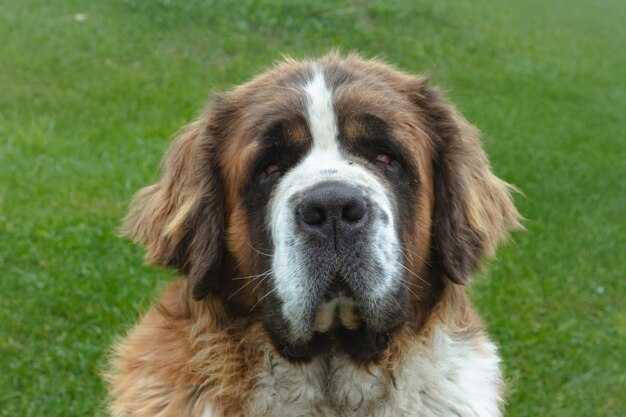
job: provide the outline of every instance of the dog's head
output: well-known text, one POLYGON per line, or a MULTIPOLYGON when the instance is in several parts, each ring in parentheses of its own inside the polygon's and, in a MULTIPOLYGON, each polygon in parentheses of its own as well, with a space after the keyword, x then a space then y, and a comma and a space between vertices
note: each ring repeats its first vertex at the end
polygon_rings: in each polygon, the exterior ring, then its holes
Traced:
POLYGON ((475 129, 422 78, 414 78, 375 61, 367 61, 352 55, 343 59, 333 53, 317 61, 287 61, 233 91, 216 97, 204 115, 178 135, 165 157, 163 179, 138 193, 125 223, 125 232, 147 245, 150 262, 178 268, 187 277, 191 297, 201 304, 207 296, 222 300, 229 314, 263 318, 267 330, 278 350, 289 358, 306 359, 336 340, 357 358, 371 358, 388 346, 393 333, 405 323, 422 324, 447 285, 465 284, 484 256, 490 255, 509 229, 517 225, 518 214, 509 195, 509 186, 493 175, 475 129), (365 351, 350 350, 350 339, 361 337, 365 351))

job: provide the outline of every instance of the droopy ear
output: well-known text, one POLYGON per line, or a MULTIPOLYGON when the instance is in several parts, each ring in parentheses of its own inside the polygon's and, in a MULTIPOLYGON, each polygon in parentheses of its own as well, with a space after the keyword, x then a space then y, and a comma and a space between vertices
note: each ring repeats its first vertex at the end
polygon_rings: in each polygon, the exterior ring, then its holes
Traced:
POLYGON ((480 264, 483 257, 494 255, 497 244, 508 236, 509 230, 522 227, 519 222, 520 216, 513 204, 511 194, 513 187, 495 176, 492 172, 486 155, 481 146, 477 129, 473 126, 452 106, 444 102, 440 93, 428 87, 426 80, 420 80, 413 91, 417 91, 413 98, 426 122, 428 133, 435 143, 436 150, 433 160, 434 182, 433 245, 435 262, 440 263, 446 276, 454 282, 460 284, 467 284, 470 275, 480 264))
POLYGON ((190 279, 194 298, 201 299, 217 288, 220 270, 222 265, 224 225, 222 181, 216 162, 215 141, 208 132, 207 123, 202 119, 187 126, 172 143, 163 160, 163 176, 158 182, 139 191, 132 201, 130 211, 123 223, 122 232, 147 247, 146 257, 149 262, 157 265, 177 268, 190 279))

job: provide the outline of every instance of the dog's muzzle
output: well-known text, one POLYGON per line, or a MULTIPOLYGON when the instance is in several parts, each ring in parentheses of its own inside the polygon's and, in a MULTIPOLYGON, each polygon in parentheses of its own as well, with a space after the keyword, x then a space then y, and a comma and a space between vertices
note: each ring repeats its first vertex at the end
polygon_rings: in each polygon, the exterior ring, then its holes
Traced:
POLYGON ((323 347, 338 343, 355 358, 376 354, 388 346, 391 334, 405 318, 406 298, 399 283, 401 273, 398 234, 388 196, 382 195, 377 199, 376 189, 367 183, 351 180, 330 180, 313 183, 302 189, 280 194, 272 212, 274 250, 272 281, 274 288, 266 301, 265 323, 269 334, 282 353, 292 358, 302 359, 314 356, 323 347), (358 346, 366 346, 366 355, 352 351, 354 338, 360 339, 358 346), (351 314, 344 314, 348 305, 353 307, 351 314))

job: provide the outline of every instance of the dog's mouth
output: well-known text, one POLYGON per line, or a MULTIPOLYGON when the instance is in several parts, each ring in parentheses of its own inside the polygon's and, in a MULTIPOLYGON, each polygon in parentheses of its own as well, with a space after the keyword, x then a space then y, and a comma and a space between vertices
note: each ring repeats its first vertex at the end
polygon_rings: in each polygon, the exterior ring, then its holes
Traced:
POLYGON ((375 331, 364 320, 357 303, 352 299, 340 295, 319 306, 316 317, 312 337, 306 343, 288 343, 274 340, 274 345, 280 354, 293 362, 307 362, 315 357, 333 352, 342 352, 358 363, 366 363, 374 360, 387 350, 392 343, 397 328, 384 331, 375 331))
POLYGON ((290 341, 288 337, 281 337, 282 330, 276 333, 276 321, 269 326, 266 322, 266 327, 278 352, 292 362, 307 362, 315 357, 332 352, 342 352, 346 354, 356 362, 362 363, 374 360, 387 350, 392 343, 393 336, 404 320, 395 321, 390 327, 383 329, 375 329, 366 319, 358 299, 348 285, 338 276, 328 287, 321 298, 316 310, 310 338, 305 341, 290 341))

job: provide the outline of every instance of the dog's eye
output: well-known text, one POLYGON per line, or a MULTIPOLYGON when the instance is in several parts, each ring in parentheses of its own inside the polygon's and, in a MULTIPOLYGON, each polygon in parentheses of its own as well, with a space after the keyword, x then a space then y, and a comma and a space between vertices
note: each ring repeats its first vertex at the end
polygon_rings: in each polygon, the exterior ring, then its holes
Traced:
POLYGON ((394 161, 393 160, 390 155, 383 153, 379 154, 378 154, 376 158, 376 161, 385 165, 388 165, 392 163, 394 161))
POLYGON ((273 165, 269 165, 264 169, 264 173, 269 176, 275 173, 280 172, 280 167, 279 169, 278 165, 272 164, 273 165))
POLYGON ((385 170, 386 172, 395 173, 399 172, 402 168, 401 163, 397 159, 393 158, 390 154, 381 152, 377 155, 376 159, 376 163, 380 168, 385 170))

